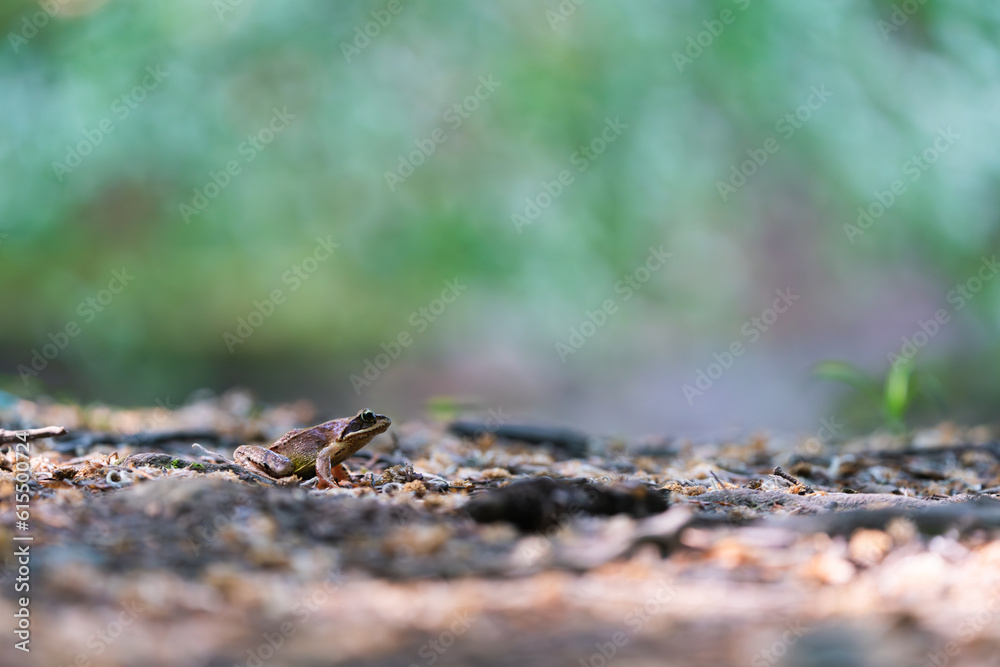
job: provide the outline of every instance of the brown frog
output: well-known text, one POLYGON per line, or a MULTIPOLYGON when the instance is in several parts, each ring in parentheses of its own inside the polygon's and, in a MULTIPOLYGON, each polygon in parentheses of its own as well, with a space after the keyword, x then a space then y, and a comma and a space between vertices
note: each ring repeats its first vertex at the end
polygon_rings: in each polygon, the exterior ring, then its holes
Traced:
POLYGON ((351 481, 343 462, 370 442, 373 437, 387 430, 391 423, 389 417, 364 409, 352 417, 336 419, 305 429, 292 429, 268 448, 252 445, 239 446, 234 453, 235 462, 249 470, 274 480, 295 475, 305 478, 319 476, 321 488, 328 486, 339 486, 341 481, 351 481))

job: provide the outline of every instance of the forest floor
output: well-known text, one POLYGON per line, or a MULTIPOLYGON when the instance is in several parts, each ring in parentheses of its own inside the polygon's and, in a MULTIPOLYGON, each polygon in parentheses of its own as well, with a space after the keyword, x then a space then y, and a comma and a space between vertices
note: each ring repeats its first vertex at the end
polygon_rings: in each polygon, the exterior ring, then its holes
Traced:
POLYGON ((296 479, 270 483, 203 451, 231 456, 237 444, 269 444, 289 429, 326 420, 305 403, 261 409, 246 394, 232 392, 175 409, 123 410, 21 401, 0 411, 4 455, 0 456, 1 615, 29 634, 4 633, 0 664, 105 666, 360 665, 742 665, 761 666, 996 665, 1000 647, 1000 445, 989 428, 964 429, 945 424, 904 441, 881 434, 835 444, 757 436, 741 441, 698 443, 659 437, 624 441, 494 422, 398 423, 348 462, 355 487, 319 490, 296 479), (23 441, 21 429, 65 426, 67 435, 23 441))

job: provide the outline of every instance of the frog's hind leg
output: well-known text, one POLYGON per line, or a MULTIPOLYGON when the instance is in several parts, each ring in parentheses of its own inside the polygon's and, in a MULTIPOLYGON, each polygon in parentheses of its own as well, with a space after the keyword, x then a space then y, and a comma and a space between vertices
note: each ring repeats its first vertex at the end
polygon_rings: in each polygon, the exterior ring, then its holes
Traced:
POLYGON ((254 472, 276 480, 280 477, 288 476, 294 473, 295 465, 289 458, 262 447, 245 445, 237 448, 234 453, 234 458, 237 464, 254 472))

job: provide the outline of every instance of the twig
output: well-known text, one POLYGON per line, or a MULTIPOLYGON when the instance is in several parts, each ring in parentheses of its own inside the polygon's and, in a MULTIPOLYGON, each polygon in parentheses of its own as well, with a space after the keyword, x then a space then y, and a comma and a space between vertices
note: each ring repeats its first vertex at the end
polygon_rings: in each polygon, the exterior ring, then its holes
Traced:
POLYGON ((0 444, 6 444, 64 435, 68 432, 61 426, 51 426, 43 428, 20 430, 17 431, 0 429, 0 444))
POLYGON ((811 493, 815 491, 811 486, 803 484, 795 477, 785 472, 780 466, 777 466, 773 469, 772 474, 785 480, 790 482, 794 485, 802 485, 806 493, 811 493))
POLYGON ((792 483, 794 486, 800 483, 798 479, 791 475, 785 472, 780 466, 777 466, 773 469, 772 474, 792 483))
POLYGON ((719 478, 715 473, 715 472, 710 470, 709 473, 715 482, 718 488, 723 490, 726 488, 723 484, 719 478))

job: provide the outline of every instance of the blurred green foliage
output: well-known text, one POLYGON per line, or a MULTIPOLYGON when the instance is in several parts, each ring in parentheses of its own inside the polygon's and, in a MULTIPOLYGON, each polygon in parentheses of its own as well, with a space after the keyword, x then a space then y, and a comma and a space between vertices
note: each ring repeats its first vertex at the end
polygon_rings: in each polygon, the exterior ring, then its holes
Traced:
MULTIPOLYGON (((966 279, 997 245, 999 5, 971 0, 932 4, 868 1, 813 3, 771 0, 692 2, 515 0, 501 3, 342 1, 179 0, 168 3, 62 0, 60 11, 25 38, 43 10, 33 1, 7 2, 0 9, 0 109, 0 282, 4 287, 0 359, 14 389, 24 393, 16 369, 72 319, 84 330, 40 381, 85 380, 91 394, 146 401, 167 389, 246 380, 252 367, 260 384, 285 362, 352 371, 407 325, 409 315, 440 292, 445 280, 460 277, 474 291, 421 344, 421 355, 445 354, 459 341, 496 329, 530 349, 544 350, 646 255, 648 247, 665 245, 675 260, 640 292, 644 305, 615 327, 657 316, 689 332, 723 330, 751 311, 742 288, 768 270, 760 249, 791 228, 808 229, 809 262, 821 262, 830 281, 853 281, 859 267, 906 266, 946 286, 966 279), (844 228, 904 174, 904 165, 950 126, 959 138, 931 165, 859 236, 844 228), (278 288, 288 301, 230 355, 223 337, 278 288), (83 322, 78 309, 124 267, 136 277, 92 322, 83 322), (511 220, 567 169, 574 179, 520 234, 511 220), (294 292, 285 277, 329 234, 339 246, 294 292), (719 185, 774 137, 779 148, 723 201, 719 185), (609 118, 627 127, 581 172, 572 155, 599 137, 609 118), (249 160, 241 146, 268 126, 277 109, 295 117, 249 160), (445 136, 401 184, 386 179, 440 128, 445 136), (832 93, 802 122, 777 128, 822 86, 832 93), (212 181, 229 181, 188 221, 181 207, 212 191, 212 181), (94 145, 67 174, 57 166, 88 141, 94 145), (468 102, 484 77, 499 84, 474 104, 468 102), (149 67, 165 73, 150 89, 149 67), (223 177, 231 160, 239 174, 223 177)), ((998 290, 990 288, 969 305, 994 338, 1000 319, 998 290)))
POLYGON ((813 370, 817 378, 846 385, 859 392, 871 413, 876 415, 890 432, 902 434, 907 430, 907 413, 921 400, 939 409, 947 408, 940 382, 934 377, 915 369, 912 360, 901 358, 889 368, 883 380, 873 378, 852 364, 835 360, 820 362, 813 370))

